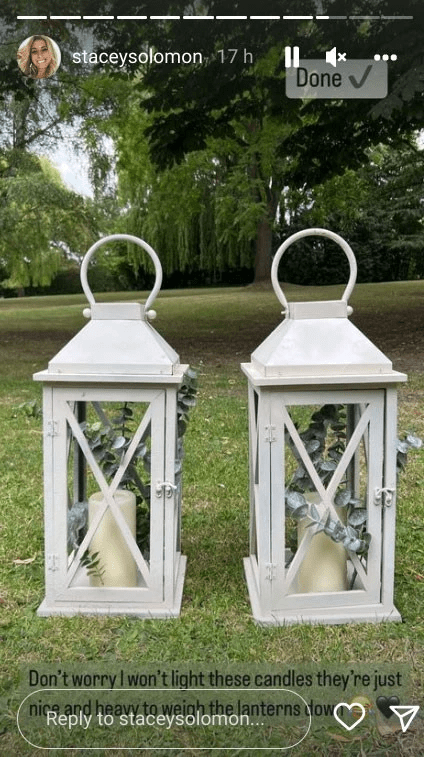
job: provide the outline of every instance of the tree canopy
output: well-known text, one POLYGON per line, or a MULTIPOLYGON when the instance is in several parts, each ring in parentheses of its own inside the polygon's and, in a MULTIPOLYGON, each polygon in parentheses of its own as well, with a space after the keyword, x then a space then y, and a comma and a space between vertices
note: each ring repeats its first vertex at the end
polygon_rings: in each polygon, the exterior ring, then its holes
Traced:
MULTIPOLYGON (((238 265, 248 257, 255 267, 256 279, 268 278, 277 222, 286 212, 285 202, 289 193, 309 191, 336 176, 362 167, 368 160, 369 150, 382 143, 399 151, 408 142, 410 134, 423 124, 422 4, 415 0, 407 0, 401 12, 413 14, 414 21, 344 21, 321 24, 312 21, 296 22, 245 20, 241 23, 215 20, 212 24, 169 21, 132 27, 121 21, 103 32, 114 49, 144 49, 148 44, 155 50, 202 51, 202 63, 180 66, 154 61, 142 68, 142 75, 133 80, 132 103, 138 103, 143 115, 132 121, 133 137, 128 141, 134 145, 148 138, 151 182, 140 199, 141 186, 126 195, 143 229, 162 227, 164 240, 185 251, 190 248, 192 257, 205 258, 206 223, 210 230, 208 260, 215 265, 217 258, 228 267, 235 259, 234 250, 239 249, 238 265), (285 95, 284 46, 296 42, 305 58, 325 58, 325 51, 335 46, 348 51, 348 58, 369 58, 378 49, 398 53, 398 60, 390 65, 390 94, 384 101, 354 100, 289 100, 285 95), (173 212, 173 230, 157 216, 155 207, 173 212)), ((244 15, 258 11, 255 3, 233 2, 230 7, 220 0, 197 3, 196 12, 216 16, 227 13, 244 15)), ((356 15, 400 14, 397 2, 358 2, 356 15)), ((281 3, 266 0, 261 5, 261 14, 281 14, 281 3)), ((328 4, 327 12, 338 16, 346 12, 346 4, 336 1, 328 4)), ((184 3, 167 4, 167 13, 183 14, 188 11, 184 3)), ((298 3, 288 1, 283 8, 286 14, 298 12, 298 3)), ((317 12, 317 2, 302 5, 302 12, 317 12)), ((147 13, 147 3, 136 3, 138 13, 147 13)), ((131 171, 126 170, 126 186, 129 190, 131 171)), ((173 253, 176 264, 181 265, 181 257, 173 253)))
POLYGON ((65 187, 58 172, 46 158, 41 158, 19 150, 0 152, 0 261, 6 276, 3 286, 17 288, 47 285, 58 270, 65 256, 75 256, 95 240, 93 225, 95 216, 90 202, 65 187))
MULTIPOLYGON (((47 156, 52 147, 72 138, 73 131, 68 128, 82 112, 88 112, 88 106, 76 77, 68 72, 67 53, 75 43, 75 35, 67 28, 60 29, 59 40, 63 64, 54 77, 38 81, 22 76, 16 61, 16 54, 19 44, 27 37, 41 30, 33 21, 29 27, 17 21, 15 4, 5 1, 0 12, 0 259, 3 287, 21 290, 26 287, 48 285, 65 260, 77 259, 97 237, 100 227, 101 214, 91 201, 68 189, 47 156)), ((57 33, 44 26, 41 31, 56 37, 57 33)))
MULTIPOLYGON (((127 57, 118 67, 111 64, 71 66, 71 52, 84 44, 80 23, 61 23, 54 29, 47 28, 63 49, 63 63, 54 82, 22 82, 22 77, 3 78, 0 91, 4 106, 3 133, 13 134, 6 148, 28 147, 54 137, 51 130, 82 116, 81 136, 90 155, 97 202, 106 199, 109 211, 116 209, 113 171, 117 171, 119 213, 113 215, 112 228, 140 234, 159 249, 167 272, 188 268, 215 271, 237 267, 254 267, 257 280, 268 278, 272 254, 281 235, 318 216, 349 235, 371 233, 362 200, 373 201, 387 217, 384 203, 394 204, 371 156, 379 153, 386 172, 390 155, 394 163, 409 159, 412 148, 411 135, 423 125, 423 84, 422 37, 424 15, 421 0, 405 0, 401 13, 414 19, 389 20, 380 16, 400 15, 397 0, 359 0, 353 6, 340 0, 304 0, 302 14, 361 15, 362 19, 319 22, 315 20, 287 21, 281 15, 299 14, 298 0, 264 0, 259 7, 256 2, 213 0, 160 2, 110 0, 107 12, 116 17, 124 14, 178 16, 179 20, 91 22, 89 46, 94 51, 142 51, 148 62, 135 65, 127 57), (390 63, 389 95, 383 100, 292 100, 285 96, 284 47, 288 44, 299 44, 302 57, 325 59, 325 52, 335 46, 350 58, 371 58, 377 50, 398 54, 398 60, 390 63), (161 55, 165 52, 186 53, 191 62, 165 63, 161 55), (183 21, 183 15, 212 15, 215 21, 183 21), (342 187, 352 202, 336 203, 338 188, 342 187), (224 15, 243 16, 243 22, 217 19, 224 15), (280 20, 251 19, 260 12, 280 20), (42 113, 47 108, 52 120, 48 121, 42 113)), ((422 225, 415 215, 411 234, 402 223, 400 210, 392 224, 392 255, 406 259, 406 248, 413 257, 421 241, 422 225)), ((5 22, 16 32, 13 0, 6 0, 2 11, 5 22)), ((91 0, 80 0, 79 15, 99 12, 91 0)), ((420 184, 422 162, 416 160, 416 174, 403 173, 403 179, 420 184)), ((381 225, 376 244, 386 247, 390 242, 381 225)), ((9 74, 10 62, 0 55, 0 73, 9 74)), ((47 13, 60 12, 60 3, 50 0, 47 13)), ((32 21, 28 23, 27 32, 37 31, 32 21)), ((407 271, 419 274, 412 261, 407 271)), ((393 177, 386 182, 396 193, 393 177)))
MULTIPOLYGON (((282 237, 306 227, 322 226, 337 231, 349 241, 355 251, 358 264, 358 281, 383 281, 420 278, 424 275, 423 245, 424 241, 424 229, 422 212, 424 191, 424 151, 412 143, 397 150, 380 145, 369 152, 368 160, 358 170, 347 169, 343 175, 333 177, 310 190, 292 193, 289 199, 289 215, 280 222, 282 237)), ((280 268, 281 275, 298 284, 324 284, 347 280, 348 268, 335 245, 321 241, 313 246, 305 240, 292 248, 290 255, 283 258, 280 268)))

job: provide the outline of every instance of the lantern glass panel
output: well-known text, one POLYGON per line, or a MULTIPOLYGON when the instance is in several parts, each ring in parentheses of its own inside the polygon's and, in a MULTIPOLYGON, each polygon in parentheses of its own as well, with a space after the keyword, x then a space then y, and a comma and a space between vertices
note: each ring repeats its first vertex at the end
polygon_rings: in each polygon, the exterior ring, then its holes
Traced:
POLYGON ((152 447, 151 443, 152 425, 151 402, 116 402, 95 399, 87 402, 65 401, 67 439, 67 585, 75 588, 79 586, 136 586, 147 586, 150 555, 151 469, 152 447), (112 497, 130 531, 122 534, 122 525, 108 497, 112 497))
POLYGON ((343 591, 354 588, 364 588, 361 578, 367 571, 368 538, 367 534, 369 477, 368 470, 369 428, 369 405, 359 405, 287 406, 284 459, 287 521, 285 539, 287 568, 298 550, 302 549, 304 557, 291 584, 294 591, 343 591))
MULTIPOLYGON (((349 592, 350 602, 365 592, 369 595, 377 592, 380 580, 381 508, 375 507, 374 492, 381 485, 382 457, 375 451, 382 448, 383 420, 383 393, 378 391, 371 395, 363 392, 356 402, 342 401, 342 392, 333 393, 337 403, 328 403, 331 396, 328 392, 320 392, 323 403, 311 405, 304 393, 293 393, 288 404, 276 393, 271 404, 271 417, 282 430, 279 454, 280 475, 273 478, 270 491, 270 517, 273 527, 271 538, 272 563, 277 563, 278 554, 284 554, 284 565, 281 576, 282 584, 276 593, 276 599, 296 604, 304 594, 308 594, 310 603, 319 605, 323 593, 340 596, 340 602, 349 592), (275 526, 280 516, 284 524, 283 535, 275 526), (280 513, 278 498, 284 495, 284 511, 280 513)), ((271 447, 279 447, 277 435, 271 447)))

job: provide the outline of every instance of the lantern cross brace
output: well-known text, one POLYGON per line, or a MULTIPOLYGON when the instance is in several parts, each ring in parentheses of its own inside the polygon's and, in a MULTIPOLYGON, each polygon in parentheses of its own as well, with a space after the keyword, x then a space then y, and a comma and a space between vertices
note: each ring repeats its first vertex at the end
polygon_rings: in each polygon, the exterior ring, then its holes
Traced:
MULTIPOLYGON (((151 410, 149 406, 146 411, 142 420, 137 430, 134 435, 132 440, 121 461, 121 463, 115 475, 109 488, 112 494, 115 493, 129 464, 130 464, 138 445, 147 435, 149 425, 151 422, 151 410)), ((110 425, 108 420, 99 403, 97 402, 93 402, 93 406, 98 416, 105 426, 110 425)))
POLYGON ((114 495, 131 460, 138 443, 145 432, 151 420, 150 407, 146 412, 116 473, 110 486, 108 485, 104 476, 75 417, 68 404, 65 402, 65 415, 73 434, 89 464, 104 497, 104 502, 99 506, 91 524, 76 554, 73 562, 69 569, 68 584, 71 584, 81 560, 108 507, 112 514, 144 580, 148 583, 149 575, 149 568, 139 549, 128 525, 114 499, 114 495))
POLYGON ((286 408, 283 408, 283 419, 303 463, 321 499, 324 506, 328 508, 337 521, 341 521, 333 503, 333 499, 350 462, 370 421, 371 411, 371 407, 369 406, 363 413, 350 439, 327 488, 325 488, 308 454, 301 438, 286 408))
POLYGON ((292 561, 291 562, 286 574, 286 584, 289 588, 296 577, 298 570, 305 556, 312 539, 316 532, 318 527, 316 526, 312 526, 306 529, 300 544, 292 561))

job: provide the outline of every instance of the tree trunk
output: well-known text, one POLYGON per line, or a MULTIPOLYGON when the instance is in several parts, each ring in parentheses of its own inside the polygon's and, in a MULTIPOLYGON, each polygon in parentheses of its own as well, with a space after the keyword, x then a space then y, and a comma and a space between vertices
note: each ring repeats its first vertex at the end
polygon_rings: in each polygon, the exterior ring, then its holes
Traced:
POLYGON ((272 259, 272 227, 268 217, 264 217, 259 223, 258 226, 256 242, 255 265, 255 274, 254 283, 258 283, 264 281, 269 282, 270 280, 272 259))
POLYGON ((15 100, 13 110, 13 147, 16 149, 25 149, 27 134, 27 119, 31 103, 31 102, 28 96, 24 100, 20 101, 15 100))

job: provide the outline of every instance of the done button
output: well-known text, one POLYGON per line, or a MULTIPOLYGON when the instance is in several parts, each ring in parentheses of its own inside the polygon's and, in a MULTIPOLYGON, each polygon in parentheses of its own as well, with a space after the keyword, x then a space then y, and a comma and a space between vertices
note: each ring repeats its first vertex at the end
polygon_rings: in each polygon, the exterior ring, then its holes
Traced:
POLYGON ((337 63, 337 71, 330 63, 320 60, 300 60, 299 67, 286 69, 286 96, 291 99, 380 99, 387 96, 388 88, 388 66, 386 61, 364 60, 350 60, 337 63))

